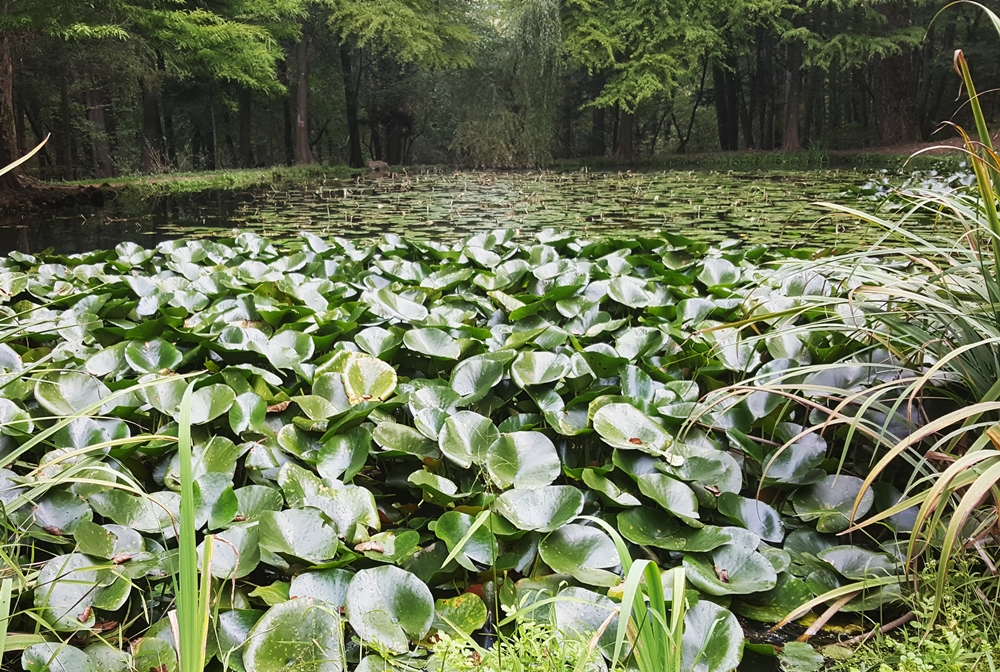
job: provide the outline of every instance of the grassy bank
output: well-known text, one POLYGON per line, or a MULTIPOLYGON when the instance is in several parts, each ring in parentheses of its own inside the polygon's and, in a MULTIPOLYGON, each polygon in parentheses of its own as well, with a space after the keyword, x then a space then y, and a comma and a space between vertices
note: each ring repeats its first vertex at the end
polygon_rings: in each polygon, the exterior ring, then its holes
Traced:
POLYGON ((124 192, 130 192, 142 196, 159 196, 217 190, 234 191, 265 187, 276 187, 317 180, 349 178, 360 171, 344 166, 299 166, 291 167, 279 166, 266 168, 174 173, 154 175, 122 177, 56 183, 68 186, 101 186, 124 192))
POLYGON ((584 159, 562 160, 553 161, 545 167, 553 170, 574 171, 585 168, 591 170, 780 170, 850 169, 868 172, 872 171, 931 170, 953 171, 959 167, 961 157, 959 153, 910 156, 906 154, 870 151, 832 152, 818 150, 787 153, 776 151, 757 151, 723 152, 704 154, 664 154, 627 162, 610 157, 593 157, 584 159))

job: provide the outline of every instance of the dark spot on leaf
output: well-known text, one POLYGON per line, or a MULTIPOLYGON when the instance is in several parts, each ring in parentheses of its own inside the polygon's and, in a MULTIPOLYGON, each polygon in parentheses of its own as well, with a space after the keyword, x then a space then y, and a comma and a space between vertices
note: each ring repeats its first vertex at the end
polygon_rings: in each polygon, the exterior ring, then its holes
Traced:
POLYGON ((50 534, 59 537, 63 537, 62 532, 59 527, 51 526, 43 526, 42 529, 46 532, 50 534))
POLYGON ((88 621, 92 613, 92 606, 87 606, 81 614, 78 614, 77 619, 82 623, 88 621))
POLYGON ((273 405, 269 405, 266 410, 270 413, 279 413, 285 411, 288 407, 290 403, 289 401, 284 401, 273 405))
POLYGON ((111 559, 115 565, 120 565, 125 563, 131 560, 133 556, 130 554, 123 553, 114 555, 111 559))
POLYGON ((243 522, 247 520, 249 519, 247 517, 240 514, 238 514, 233 518, 234 522, 243 522))
POLYGON ((705 490, 709 492, 717 497, 720 496, 721 492, 717 486, 713 485, 705 486, 705 490))
POLYGON ((118 627, 119 623, 116 621, 97 621, 91 629, 96 633, 100 633, 109 631, 114 629, 118 627))
POLYGON ((724 583, 728 583, 729 579, 728 570, 727 570, 716 565, 714 568, 715 571, 719 580, 724 583))
POLYGON ((629 439, 629 443, 635 445, 642 445, 642 442, 643 443, 641 439, 637 437, 633 437, 629 439))

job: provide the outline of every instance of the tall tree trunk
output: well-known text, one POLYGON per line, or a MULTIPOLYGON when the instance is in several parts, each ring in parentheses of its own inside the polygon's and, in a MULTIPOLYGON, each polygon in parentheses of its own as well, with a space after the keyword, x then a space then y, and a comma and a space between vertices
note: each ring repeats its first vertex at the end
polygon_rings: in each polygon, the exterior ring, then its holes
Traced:
POLYGON ((799 124, 802 82, 801 78, 802 56, 802 47, 800 43, 794 42, 788 45, 787 59, 785 108, 782 149, 787 152, 798 151, 800 147, 799 124))
POLYGON ((629 112, 621 108, 617 147, 614 154, 614 158, 622 160, 632 160, 634 157, 634 128, 635 116, 633 112, 629 112))
POLYGON ((346 44, 340 44, 340 55, 345 95, 346 110, 349 138, 349 165, 354 168, 363 168, 363 159, 361 146, 360 127, 358 116, 358 93, 353 73, 352 62, 350 47, 346 44))
POLYGON ((308 115, 308 39, 304 29, 297 47, 296 65, 297 69, 297 94, 295 144, 295 165, 306 165, 314 163, 309 142, 308 115))
POLYGON ((736 64, 734 58, 727 57, 725 64, 713 63, 713 79, 714 97, 721 150, 726 151, 735 151, 739 149, 739 122, 738 93, 739 83, 734 69, 736 64))
POLYGON ((95 177, 100 178, 112 177, 112 167, 106 121, 105 99, 101 91, 92 88, 87 91, 85 95, 87 110, 87 118, 91 125, 91 148, 93 172, 95 177))
POLYGON ((240 90, 239 99, 239 142, 240 162, 242 166, 246 168, 251 167, 255 164, 253 155, 251 131, 252 117, 252 91, 245 87, 240 90))
POLYGON ((172 108, 171 104, 165 103, 163 111, 164 132, 167 157, 171 167, 178 168, 177 147, 173 121, 172 108))
POLYGON ((589 154, 596 157, 603 157, 606 151, 605 130, 605 122, 606 112, 605 108, 594 107, 592 111, 591 127, 590 146, 589 154))
MULTIPOLYGON (((13 101, 13 66, 11 53, 10 38, 0 31, 0 167, 4 167, 18 158, 17 151, 17 142, 15 122, 15 113, 13 101)), ((11 171, 0 177, 0 190, 17 190, 22 187, 16 171, 11 171)))
POLYGON ((74 170, 72 152, 72 129, 70 111, 70 103, 67 74, 64 69, 60 78, 60 124, 61 130, 58 140, 59 154, 63 179, 71 181, 74 177, 74 170))
POLYGON ((142 131, 140 164, 142 172, 148 173, 152 172, 161 166, 163 151, 163 131, 160 116, 160 108, 159 93, 154 83, 148 82, 142 82, 142 131))

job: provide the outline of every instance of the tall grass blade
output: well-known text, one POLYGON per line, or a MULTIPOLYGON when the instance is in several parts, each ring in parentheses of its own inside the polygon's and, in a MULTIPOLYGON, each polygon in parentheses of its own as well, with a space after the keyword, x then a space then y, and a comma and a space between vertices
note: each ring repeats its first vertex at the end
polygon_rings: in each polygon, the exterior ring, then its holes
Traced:
POLYGON ((196 545, 195 507, 192 458, 191 433, 191 402, 194 389, 194 380, 185 389, 180 408, 178 435, 179 471, 181 488, 179 550, 179 582, 177 596, 177 608, 179 633, 180 665, 181 672, 202 672, 204 665, 200 622, 201 616, 199 600, 198 569, 196 545))

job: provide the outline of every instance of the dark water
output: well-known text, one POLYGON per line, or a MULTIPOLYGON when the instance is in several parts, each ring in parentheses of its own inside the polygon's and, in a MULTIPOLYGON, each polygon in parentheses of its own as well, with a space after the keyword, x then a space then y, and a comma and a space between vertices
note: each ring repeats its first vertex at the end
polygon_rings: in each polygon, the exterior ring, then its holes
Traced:
POLYGON ((825 200, 857 203, 850 193, 868 180, 868 174, 847 171, 771 172, 702 172, 670 171, 651 173, 511 173, 469 172, 426 174, 381 179, 319 182, 282 190, 262 189, 244 192, 211 192, 144 199, 125 193, 105 207, 47 213, 0 222, 0 255, 15 250, 34 253, 48 248, 62 254, 110 248, 127 239, 150 248, 163 240, 181 237, 230 236, 233 231, 251 231, 274 238, 291 237, 302 231, 351 237, 376 237, 386 232, 427 239, 445 240, 499 227, 512 227, 527 233, 549 227, 573 229, 585 237, 611 233, 667 231, 710 242, 733 238, 779 245, 827 246, 870 239, 863 226, 841 219, 824 218, 826 211, 812 203, 825 200))

